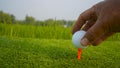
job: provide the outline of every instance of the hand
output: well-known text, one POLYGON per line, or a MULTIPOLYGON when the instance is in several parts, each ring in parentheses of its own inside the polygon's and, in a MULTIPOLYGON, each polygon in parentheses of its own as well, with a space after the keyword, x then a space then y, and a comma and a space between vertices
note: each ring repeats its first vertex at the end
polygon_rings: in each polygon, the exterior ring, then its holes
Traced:
POLYGON ((120 32, 120 0, 106 0, 104 1, 103 1, 95 5, 81 14, 75 24, 73 28, 72 33, 73 34, 77 31, 81 29, 86 31, 87 32, 83 38, 82 38, 80 42, 82 42, 80 43, 86 46, 91 44, 93 45, 97 45, 104 41, 106 39, 110 36, 117 32, 120 32))

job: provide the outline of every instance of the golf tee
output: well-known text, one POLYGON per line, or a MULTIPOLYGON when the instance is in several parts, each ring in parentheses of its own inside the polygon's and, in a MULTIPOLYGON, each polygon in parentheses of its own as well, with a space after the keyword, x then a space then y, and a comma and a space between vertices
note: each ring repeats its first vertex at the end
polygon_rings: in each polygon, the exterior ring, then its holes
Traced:
POLYGON ((78 60, 82 59, 81 58, 82 49, 80 48, 78 48, 78 60))

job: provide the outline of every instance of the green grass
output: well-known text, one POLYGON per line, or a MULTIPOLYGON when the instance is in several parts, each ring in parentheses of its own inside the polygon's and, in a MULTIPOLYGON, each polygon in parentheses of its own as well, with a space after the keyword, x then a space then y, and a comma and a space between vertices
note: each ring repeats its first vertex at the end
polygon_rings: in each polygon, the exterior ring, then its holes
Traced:
POLYGON ((71 39, 72 34, 71 33, 71 28, 69 27, 70 28, 65 28, 62 26, 39 26, 27 25, 13 24, 4 24, 0 23, 0 36, 15 37, 29 38, 33 38, 46 39, 71 39))
POLYGON ((46 39, 42 39, 24 38, 16 38, 0 37, 0 68, 119 68, 120 66, 120 42, 118 41, 106 41, 101 44, 100 45, 95 47, 91 46, 86 49, 84 49, 81 57, 81 61, 78 61, 77 58, 77 49, 72 45, 71 40, 66 40, 46 39))
MULTIPOLYGON (((0 23, 0 36, 15 37, 27 38, 31 38, 46 39, 68 39, 66 40, 71 39, 72 35, 71 33, 72 29, 72 27, 65 28, 62 26, 39 26, 27 25, 13 24, 4 24, 0 23)), ((120 40, 120 33, 118 33, 108 39, 109 40, 116 40, 116 41, 120 40)))

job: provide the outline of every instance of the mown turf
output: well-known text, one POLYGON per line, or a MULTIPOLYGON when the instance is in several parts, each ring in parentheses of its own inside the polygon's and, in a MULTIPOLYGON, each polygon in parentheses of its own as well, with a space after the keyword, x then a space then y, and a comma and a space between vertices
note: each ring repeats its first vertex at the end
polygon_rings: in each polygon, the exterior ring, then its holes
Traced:
POLYGON ((91 46, 86 49, 84 49, 81 57, 81 61, 78 61, 77 58, 77 49, 72 45, 71 40, 65 40, 47 39, 41 39, 23 38, 14 38, 0 37, 0 68, 119 68, 120 66, 120 41, 107 41, 103 42, 100 46, 95 47, 91 46))

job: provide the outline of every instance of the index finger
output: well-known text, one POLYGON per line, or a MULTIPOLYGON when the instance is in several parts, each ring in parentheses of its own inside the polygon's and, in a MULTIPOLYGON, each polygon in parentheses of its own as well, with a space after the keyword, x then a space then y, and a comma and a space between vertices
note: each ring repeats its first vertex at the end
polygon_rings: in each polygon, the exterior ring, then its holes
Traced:
POLYGON ((81 14, 80 15, 78 19, 73 27, 72 34, 73 34, 77 31, 81 29, 84 24, 85 24, 87 20, 89 20, 95 16, 96 16, 95 11, 94 13, 94 8, 91 8, 87 10, 81 14))

